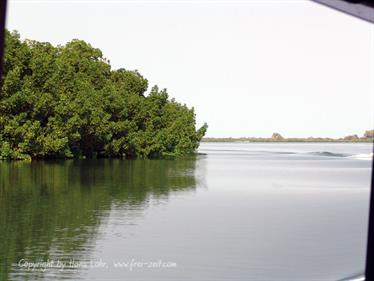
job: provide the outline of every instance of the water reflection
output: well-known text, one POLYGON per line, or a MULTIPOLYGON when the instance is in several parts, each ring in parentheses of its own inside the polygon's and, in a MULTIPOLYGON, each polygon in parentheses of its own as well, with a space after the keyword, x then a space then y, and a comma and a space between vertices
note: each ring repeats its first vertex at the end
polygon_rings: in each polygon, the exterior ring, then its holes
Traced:
MULTIPOLYGON (((157 202, 167 200, 171 192, 186 191, 193 191, 198 183, 195 174, 196 159, 191 158, 176 161, 172 160, 89 160, 22 163, 24 162, 0 162, 0 280, 14 279, 19 280, 49 278, 50 271, 46 272, 31 272, 21 271, 17 264, 22 259, 36 262, 41 260, 58 259, 63 261, 65 257, 81 260, 88 257, 94 246, 99 226, 108 218, 112 206, 121 207, 124 211, 124 219, 139 215, 139 210, 145 210, 150 199, 157 202)), ((59 274, 60 279, 68 276, 72 272, 64 271, 59 274)))

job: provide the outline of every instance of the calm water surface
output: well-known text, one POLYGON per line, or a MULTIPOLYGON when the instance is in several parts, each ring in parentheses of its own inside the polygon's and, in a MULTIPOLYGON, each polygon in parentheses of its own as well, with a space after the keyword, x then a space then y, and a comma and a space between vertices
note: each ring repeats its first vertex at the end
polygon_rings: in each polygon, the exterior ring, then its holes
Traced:
POLYGON ((173 160, 102 160, 18 162, 0 162, 0 280, 215 280, 334 280, 362 272, 364 268, 371 157, 371 144, 284 144, 202 143, 197 158, 173 160))

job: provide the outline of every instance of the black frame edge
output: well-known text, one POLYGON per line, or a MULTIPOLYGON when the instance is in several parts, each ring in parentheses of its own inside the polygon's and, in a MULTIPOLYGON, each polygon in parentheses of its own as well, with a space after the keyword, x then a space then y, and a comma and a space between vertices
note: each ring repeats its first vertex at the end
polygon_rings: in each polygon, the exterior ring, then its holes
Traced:
POLYGON ((7 8, 7 0, 0 0, 0 81, 2 81, 3 67, 3 60, 4 50, 5 32, 6 12, 7 8))

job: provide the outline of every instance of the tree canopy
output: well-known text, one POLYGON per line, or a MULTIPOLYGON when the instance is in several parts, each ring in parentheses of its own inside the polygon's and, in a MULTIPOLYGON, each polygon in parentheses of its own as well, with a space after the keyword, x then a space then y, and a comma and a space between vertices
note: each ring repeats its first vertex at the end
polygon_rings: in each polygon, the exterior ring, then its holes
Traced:
POLYGON ((0 159, 68 158, 77 157, 96 157, 157 158, 190 154, 195 152, 207 128, 206 124, 197 130, 194 109, 170 99, 166 89, 161 90, 155 85, 147 94, 148 82, 139 72, 124 69, 112 70, 109 63, 100 50, 81 40, 73 40, 62 46, 54 46, 49 43, 30 40, 21 40, 19 33, 6 31, 4 62, 4 73, 0 95, 0 159))

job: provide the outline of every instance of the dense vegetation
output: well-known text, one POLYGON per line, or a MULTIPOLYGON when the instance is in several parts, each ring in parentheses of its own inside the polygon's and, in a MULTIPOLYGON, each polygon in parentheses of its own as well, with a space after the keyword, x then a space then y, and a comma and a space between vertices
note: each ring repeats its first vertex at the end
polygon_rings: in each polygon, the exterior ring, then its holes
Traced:
POLYGON ((148 82, 139 72, 122 69, 112 70, 108 60, 104 58, 102 52, 81 40, 73 40, 65 45, 56 47, 48 43, 29 40, 20 40, 19 33, 7 31, 4 64, 4 74, 0 96, 0 159, 66 158, 79 157, 99 157, 154 158, 189 154, 195 151, 207 128, 206 124, 196 131, 194 110, 169 98, 166 90, 160 90, 156 85, 146 94, 148 82))

